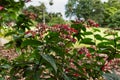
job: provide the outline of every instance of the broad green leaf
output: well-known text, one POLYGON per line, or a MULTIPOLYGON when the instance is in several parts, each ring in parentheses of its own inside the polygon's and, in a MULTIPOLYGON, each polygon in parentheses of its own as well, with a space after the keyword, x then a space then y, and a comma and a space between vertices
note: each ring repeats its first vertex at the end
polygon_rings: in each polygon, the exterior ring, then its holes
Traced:
POLYGON ((57 71, 57 67, 55 62, 53 58, 49 55, 45 54, 41 54, 42 58, 51 64, 51 65, 54 69, 56 73, 57 71))
POLYGON ((101 32, 99 28, 93 28, 93 31, 96 32, 101 32))
POLYGON ((93 33, 89 31, 90 32, 85 32, 82 34, 87 35, 92 35, 93 33))
POLYGON ((85 38, 80 42, 84 44, 95 45, 95 43, 91 41, 93 40, 90 38, 85 38))
POLYGON ((104 40, 104 38, 100 36, 102 35, 98 34, 95 34, 94 37, 98 40, 104 40))
POLYGON ((33 39, 35 40, 30 39, 28 40, 26 40, 22 42, 21 46, 24 47, 29 45, 32 46, 40 46, 42 43, 40 41, 33 39))
POLYGON ((113 58, 120 58, 120 54, 116 54, 114 55, 115 57, 113 58))

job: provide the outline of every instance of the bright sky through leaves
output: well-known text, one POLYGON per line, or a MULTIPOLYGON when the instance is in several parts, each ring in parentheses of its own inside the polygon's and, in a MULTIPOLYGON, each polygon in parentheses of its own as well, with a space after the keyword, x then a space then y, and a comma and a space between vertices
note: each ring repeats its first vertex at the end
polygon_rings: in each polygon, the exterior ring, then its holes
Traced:
MULTIPOLYGON (((27 6, 32 5, 39 5, 41 3, 39 2, 44 2, 47 7, 47 11, 50 12, 61 12, 63 16, 64 19, 66 19, 64 12, 65 12, 65 3, 66 5, 68 0, 53 0, 53 4, 54 3, 51 7, 49 4, 49 1, 51 0, 31 0, 31 2, 27 3, 27 6)), ((101 0, 104 1, 108 1, 106 0, 101 0)))

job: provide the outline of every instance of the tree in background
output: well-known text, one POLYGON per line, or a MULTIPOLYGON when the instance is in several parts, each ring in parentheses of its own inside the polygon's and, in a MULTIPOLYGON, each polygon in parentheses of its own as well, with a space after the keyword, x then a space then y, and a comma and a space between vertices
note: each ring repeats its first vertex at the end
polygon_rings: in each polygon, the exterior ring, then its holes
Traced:
MULTIPOLYGON (((66 5, 66 13, 65 11, 66 17, 71 17, 69 18, 73 17, 77 17, 78 19, 83 18, 86 20, 90 18, 91 19, 95 20, 97 22, 102 26, 104 27, 105 26, 109 26, 111 24, 111 20, 113 23, 113 19, 112 21, 111 18, 116 17, 117 15, 117 17, 117 18, 114 18, 115 21, 114 22, 116 22, 117 19, 117 23, 115 24, 118 24, 119 20, 118 21, 118 17, 117 14, 118 15, 120 9, 120 5, 118 4, 120 4, 120 0, 109 0, 106 2, 101 2, 101 0, 73 0, 75 1, 71 0, 68 0, 68 3, 66 5)), ((116 27, 115 25, 114 27, 116 27)))
MULTIPOLYGON (((32 6, 32 5, 26 8, 24 11, 29 11, 27 12, 32 13, 36 15, 38 17, 35 19, 37 22, 49 24, 52 25, 56 24, 60 24, 61 23, 62 24, 66 21, 62 18, 62 14, 59 12, 55 13, 47 12, 46 7, 44 3, 42 3, 38 6, 32 6)), ((52 4, 51 0, 49 4, 52 5, 53 3, 52 4)))
POLYGON ((102 14, 104 10, 103 7, 101 0, 73 0, 75 1, 71 0, 68 0, 68 3, 66 5, 66 17, 70 17, 75 16, 79 19, 82 18, 89 19, 90 18, 95 20, 101 23, 102 22, 102 18, 105 16, 102 14))
POLYGON ((116 22, 116 21, 119 22, 117 18, 118 18, 118 14, 120 9, 120 5, 119 4, 120 4, 120 1, 119 0, 108 0, 109 1, 104 3, 104 9, 105 9, 103 14, 104 14, 104 22, 103 23, 104 26, 113 26, 113 27, 117 27, 114 25, 115 26, 111 25, 111 23, 113 24, 113 22, 116 22), (112 20, 115 20, 115 21, 112 20), (117 14, 117 15, 116 15, 117 14), (117 18, 116 18, 117 17, 117 18), (112 19, 113 18, 113 19, 112 19), (112 22, 111 22, 112 21, 112 22))

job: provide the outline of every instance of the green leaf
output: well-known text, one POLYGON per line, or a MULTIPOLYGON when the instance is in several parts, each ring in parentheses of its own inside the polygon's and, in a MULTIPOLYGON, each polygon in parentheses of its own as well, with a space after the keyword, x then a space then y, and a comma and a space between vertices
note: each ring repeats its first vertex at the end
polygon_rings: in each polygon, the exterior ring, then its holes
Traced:
POLYGON ((119 41, 120 39, 120 37, 118 37, 114 40, 119 41))
POLYGON ((117 46, 117 49, 120 49, 120 44, 117 44, 116 48, 117 46))
POLYGON ((26 40, 22 42, 21 46, 24 47, 29 45, 32 46, 40 46, 42 43, 40 41, 33 39, 35 40, 30 39, 28 40, 26 40))
POLYGON ((94 33, 90 32, 85 32, 82 34, 87 35, 92 35, 94 33))
POLYGON ((86 44, 95 45, 95 43, 91 41, 93 40, 90 38, 85 38, 80 42, 86 44))
POLYGON ((9 48, 13 47, 13 43, 15 42, 11 41, 9 42, 4 45, 6 47, 4 48, 9 48))
POLYGON ((102 35, 98 34, 95 34, 94 37, 98 40, 104 40, 104 38, 100 36, 102 35))
POLYGON ((93 31, 96 32, 101 32, 99 28, 93 28, 93 31))
POLYGON ((16 34, 16 32, 14 31, 10 32, 9 32, 5 34, 5 37, 10 36, 14 34, 16 34))
POLYGON ((120 58, 120 54, 116 54, 114 55, 115 57, 113 58, 120 58))
POLYGON ((51 64, 51 65, 54 69, 56 73, 57 71, 57 67, 55 62, 53 58, 49 55, 45 54, 41 54, 42 58, 51 64))

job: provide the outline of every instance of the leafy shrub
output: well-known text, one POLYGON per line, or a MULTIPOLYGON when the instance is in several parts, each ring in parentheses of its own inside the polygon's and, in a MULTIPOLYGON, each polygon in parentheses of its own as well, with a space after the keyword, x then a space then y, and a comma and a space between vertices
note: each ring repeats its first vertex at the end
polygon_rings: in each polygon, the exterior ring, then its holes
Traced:
MULTIPOLYGON (((109 70, 104 70, 107 62, 110 62, 112 59, 120 57, 119 50, 120 49, 119 44, 120 46, 119 40, 120 38, 116 32, 111 34, 104 34, 106 35, 102 36, 99 34, 97 34, 101 31, 96 27, 100 26, 92 20, 89 20, 85 22, 81 21, 71 21, 74 22, 70 25, 58 24, 51 26, 46 25, 41 23, 35 23, 35 19, 34 18, 24 14, 24 13, 21 12, 16 15, 16 18, 14 22, 14 25, 10 26, 12 27, 11 31, 6 34, 5 36, 11 36, 12 40, 8 43, 6 45, 7 48, 15 48, 16 52, 20 55, 14 59, 15 60, 3 62, 2 66, 7 64, 10 67, 4 68, 6 67, 1 68, 0 67, 1 71, 0 73, 4 72, 5 73, 0 75, 0 76, 4 78, 7 74, 11 80, 25 79, 26 80, 38 80, 42 79, 59 80, 74 80, 81 79, 85 80, 90 78, 91 76, 93 79, 101 77, 103 73, 104 72, 109 70), (77 43, 88 45, 88 46, 77 47, 77 48, 73 46, 77 43), (90 27, 94 28, 92 30, 94 31, 87 31, 90 27), (112 35, 113 39, 108 39, 109 35, 111 37, 112 35), (31 26, 34 26, 34 30, 31 29, 31 26), (101 56, 101 54, 106 55, 108 56, 101 56), (93 37, 88 37, 88 36, 92 36, 93 37)), ((3 18, 6 19, 6 17, 3 18)))

